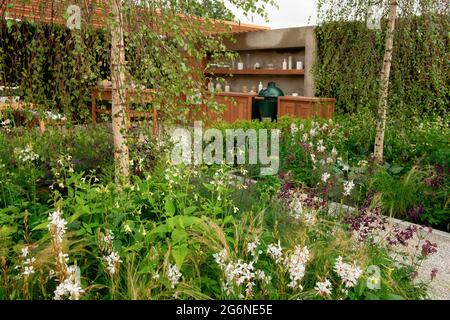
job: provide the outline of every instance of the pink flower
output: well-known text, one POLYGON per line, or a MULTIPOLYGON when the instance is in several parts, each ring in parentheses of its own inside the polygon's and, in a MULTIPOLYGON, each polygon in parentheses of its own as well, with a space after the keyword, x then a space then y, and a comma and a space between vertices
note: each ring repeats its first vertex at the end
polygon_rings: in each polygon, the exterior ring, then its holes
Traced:
POLYGON ((438 270, 435 266, 431 271, 430 276, 431 280, 432 280, 436 277, 438 270))

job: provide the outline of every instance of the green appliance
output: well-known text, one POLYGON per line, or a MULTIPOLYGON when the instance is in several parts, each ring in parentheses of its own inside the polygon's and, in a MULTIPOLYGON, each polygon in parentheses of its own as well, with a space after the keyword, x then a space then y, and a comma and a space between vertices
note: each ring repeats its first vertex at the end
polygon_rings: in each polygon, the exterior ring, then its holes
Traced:
POLYGON ((258 107, 260 115, 262 120, 267 119, 275 120, 277 116, 277 112, 278 98, 280 96, 285 96, 282 90, 276 86, 275 82, 269 82, 268 87, 260 91, 258 95, 259 97, 263 97, 263 99, 258 99, 258 107))

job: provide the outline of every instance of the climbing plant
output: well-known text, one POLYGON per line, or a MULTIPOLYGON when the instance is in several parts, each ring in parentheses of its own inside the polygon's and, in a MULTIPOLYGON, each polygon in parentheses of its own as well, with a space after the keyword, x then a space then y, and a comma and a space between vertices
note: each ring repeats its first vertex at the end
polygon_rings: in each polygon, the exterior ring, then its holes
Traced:
MULTIPOLYGON (((316 36, 318 43, 318 57, 314 72, 316 87, 318 96, 337 97, 337 112, 342 113, 353 113, 361 109, 376 110, 378 98, 381 63, 383 59, 387 19, 387 1, 352 1, 318 0, 319 24, 316 29, 316 36), (367 18, 367 9, 369 4, 378 4, 385 8, 380 29, 369 29, 366 22, 367 18)), ((417 1, 413 0, 398 0, 399 7, 395 33, 395 43, 390 78, 388 104, 388 113, 409 117, 433 113, 445 115, 449 104, 450 62, 449 58, 449 8, 444 1, 432 0, 417 1)))
MULTIPOLYGON (((215 8, 224 9, 225 0, 208 1, 208 5, 199 0, 100 0, 96 1, 66 0, 55 2, 42 1, 31 10, 35 20, 23 23, 8 15, 9 11, 31 3, 27 1, 10 0, 0 2, 1 34, 5 34, 0 57, 0 78, 7 86, 16 85, 23 100, 31 102, 43 110, 54 109, 81 116, 90 99, 90 88, 100 80, 112 83, 112 127, 115 149, 116 176, 127 177, 129 173, 128 119, 125 115, 125 106, 134 103, 145 111, 156 110, 160 120, 177 123, 191 121, 193 113, 197 114, 204 106, 215 111, 220 107, 205 87, 205 57, 210 56, 214 59, 232 58, 223 41, 231 38, 230 26, 212 19, 216 13, 215 8), (151 90, 151 102, 146 99, 129 99, 129 89, 133 90, 132 96, 139 97, 151 90), (76 23, 71 23, 74 14, 76 23)), ((229 0, 231 4, 247 13, 265 15, 264 4, 274 4, 274 0, 229 0)))

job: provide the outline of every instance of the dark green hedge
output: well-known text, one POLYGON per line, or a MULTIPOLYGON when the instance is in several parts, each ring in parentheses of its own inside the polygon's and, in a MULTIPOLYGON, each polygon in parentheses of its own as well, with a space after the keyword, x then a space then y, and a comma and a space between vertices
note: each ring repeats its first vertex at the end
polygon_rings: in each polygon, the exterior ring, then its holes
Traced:
MULTIPOLYGON (((423 114, 436 113, 443 115, 448 112, 450 75, 449 64, 449 24, 448 16, 431 15, 400 18, 397 22, 390 82, 389 107, 390 112, 411 116, 418 116, 423 114)), ((337 113, 353 113, 362 108, 375 109, 377 105, 379 78, 384 53, 385 29, 385 21, 381 31, 369 30, 364 22, 328 22, 316 28, 316 35, 318 43, 318 58, 314 72, 317 95, 337 98, 337 113)))

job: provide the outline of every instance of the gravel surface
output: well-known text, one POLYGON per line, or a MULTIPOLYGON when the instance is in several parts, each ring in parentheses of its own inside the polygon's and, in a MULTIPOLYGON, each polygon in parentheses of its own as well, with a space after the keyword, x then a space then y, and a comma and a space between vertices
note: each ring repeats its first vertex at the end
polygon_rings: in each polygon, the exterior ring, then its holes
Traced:
MULTIPOLYGON (((408 242, 408 246, 401 251, 408 252, 412 256, 417 250, 416 246, 419 244, 419 251, 422 244, 427 240, 437 244, 437 252, 430 255, 423 261, 418 271, 418 275, 415 281, 422 281, 429 282, 431 278, 431 273, 434 267, 438 270, 436 275, 429 285, 427 292, 430 299, 437 300, 450 300, 450 233, 434 230, 430 233, 425 230, 417 234, 408 242)), ((350 213, 355 211, 355 208, 337 203, 331 202, 328 208, 329 214, 335 214, 338 212, 345 212, 350 213)), ((393 218, 388 218, 389 223, 392 227, 396 225, 403 229, 414 224, 393 218)), ((298 195, 302 194, 300 191, 293 194, 298 195)), ((415 225, 419 228, 421 226, 415 225)))
MULTIPOLYGON (((419 252, 423 243, 427 240, 437 244, 437 252, 429 255, 422 263, 418 271, 418 275, 415 281, 422 281, 429 282, 431 279, 431 273, 434 267, 438 270, 435 278, 429 285, 428 292, 429 298, 435 300, 450 300, 450 233, 437 230, 433 230, 430 234, 426 228, 415 235, 414 238, 410 239, 407 248, 403 247, 401 251, 405 252, 412 256, 417 250, 416 246, 419 244, 419 252)), ((356 209, 354 208, 335 203, 331 203, 328 211, 332 214, 341 210, 345 212, 352 212, 356 209)), ((392 218, 388 218, 389 223, 392 227, 396 225, 403 229, 413 224, 411 223, 392 218)), ((415 225, 419 228, 421 226, 415 225)))
MULTIPOLYGON (((437 252, 428 256, 419 269, 417 280, 429 281, 431 272, 433 268, 437 268, 438 271, 435 279, 431 283, 429 287, 428 292, 430 299, 439 300, 450 300, 450 233, 435 230, 431 233, 423 231, 420 237, 424 237, 420 243, 422 243, 426 240, 437 244, 437 252)), ((419 234, 409 242, 408 252, 413 253, 415 250, 415 246, 419 239, 419 234)), ((396 224, 406 228, 410 223, 394 219, 390 219, 392 224, 396 224)))

